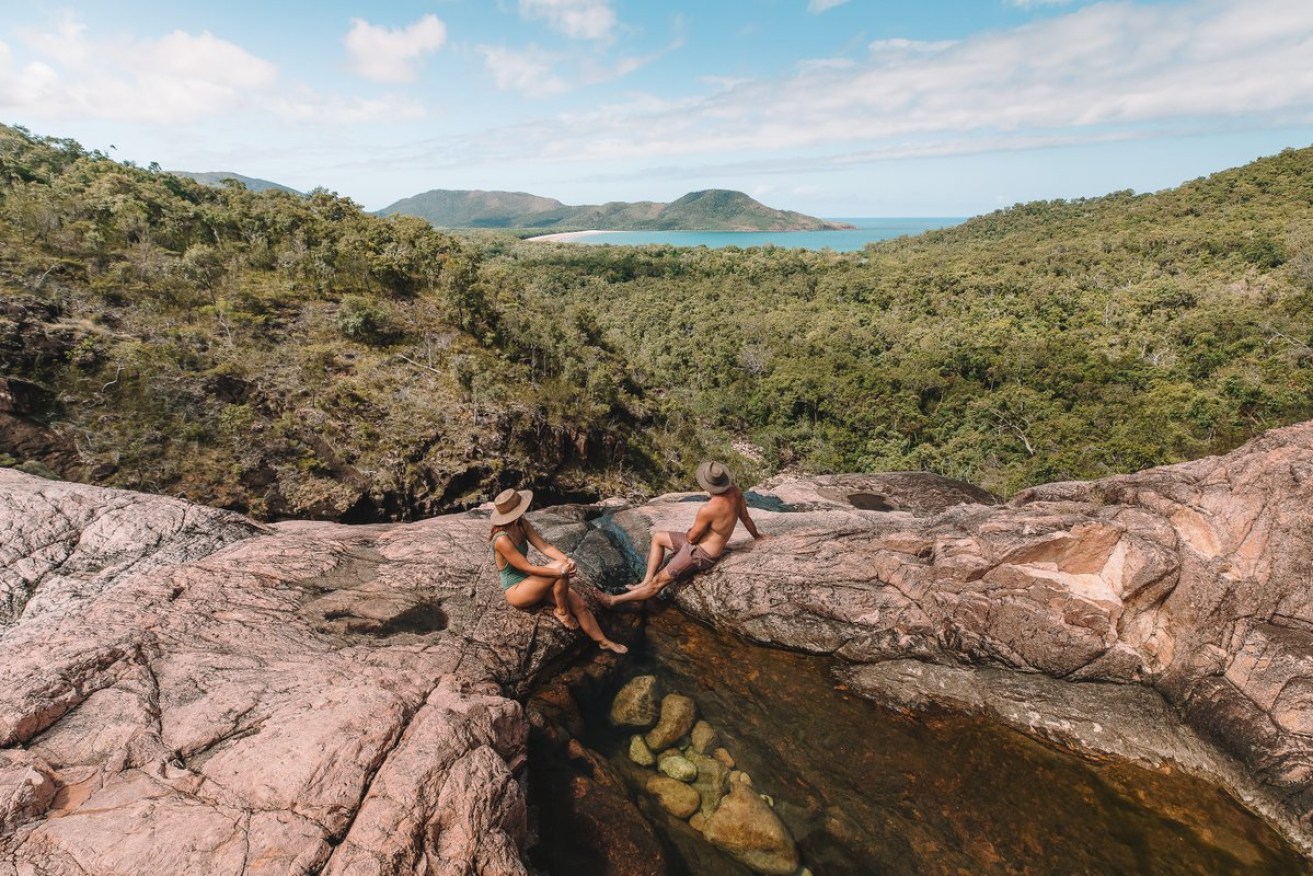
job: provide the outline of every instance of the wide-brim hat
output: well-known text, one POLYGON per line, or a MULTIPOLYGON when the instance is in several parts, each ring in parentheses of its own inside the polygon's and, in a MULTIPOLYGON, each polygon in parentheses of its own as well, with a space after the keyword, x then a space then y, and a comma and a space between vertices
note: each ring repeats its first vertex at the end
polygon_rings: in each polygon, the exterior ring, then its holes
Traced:
POLYGON ((718 461, 707 461, 700 464, 696 471, 696 479, 700 486, 708 493, 714 495, 723 493, 733 486, 733 480, 727 467, 718 461))
POLYGON ((522 490, 506 489, 493 500, 494 510, 489 519, 493 525, 507 524, 522 516, 528 509, 533 497, 532 490, 522 490))

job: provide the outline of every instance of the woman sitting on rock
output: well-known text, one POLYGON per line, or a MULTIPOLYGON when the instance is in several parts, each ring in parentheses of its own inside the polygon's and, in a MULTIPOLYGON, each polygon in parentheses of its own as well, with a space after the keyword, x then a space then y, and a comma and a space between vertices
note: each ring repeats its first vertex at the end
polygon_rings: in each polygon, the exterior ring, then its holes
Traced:
POLYGON ((628 650, 625 646, 610 640, 601 630, 594 616, 582 598, 570 589, 570 576, 576 572, 576 564, 556 547, 545 541, 524 516, 533 497, 532 491, 507 489, 496 497, 491 522, 490 543, 507 601, 516 608, 528 609, 551 597, 555 605, 554 615, 568 630, 581 628, 603 649, 622 654, 628 650), (526 557, 529 543, 554 561, 546 566, 533 566, 526 557))

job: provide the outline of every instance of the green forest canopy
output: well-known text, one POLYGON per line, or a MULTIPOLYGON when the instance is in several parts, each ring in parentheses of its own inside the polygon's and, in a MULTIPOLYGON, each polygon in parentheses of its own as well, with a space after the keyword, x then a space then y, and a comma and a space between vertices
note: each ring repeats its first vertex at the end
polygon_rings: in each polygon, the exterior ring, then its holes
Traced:
POLYGON ((0 336, 0 373, 36 382, 56 400, 39 417, 77 445, 84 478, 177 494, 266 516, 408 517, 468 504, 509 483, 527 483, 564 497, 685 488, 701 454, 728 455, 748 480, 779 471, 932 470, 1006 494, 1038 482, 1104 476, 1227 450, 1265 429, 1313 417, 1313 148, 1286 152, 1161 193, 1022 204, 944 230, 870 245, 862 252, 529 244, 495 232, 454 236, 411 217, 377 218, 328 191, 307 196, 218 188, 116 162, 73 143, 0 127, 0 306, 10 313, 0 336))

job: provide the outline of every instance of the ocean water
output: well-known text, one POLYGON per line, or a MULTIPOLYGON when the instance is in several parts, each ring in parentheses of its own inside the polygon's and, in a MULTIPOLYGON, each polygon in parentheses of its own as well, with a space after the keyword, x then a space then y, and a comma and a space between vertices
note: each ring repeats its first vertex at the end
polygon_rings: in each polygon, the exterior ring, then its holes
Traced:
POLYGON ((773 246, 814 250, 830 249, 837 252, 860 251, 867 243, 952 226, 965 220, 961 217, 862 217, 858 218, 834 218, 829 220, 854 225, 855 229, 828 231, 763 232, 690 231, 610 231, 555 234, 533 239, 600 245, 628 245, 661 244, 684 247, 705 246, 709 248, 773 246))

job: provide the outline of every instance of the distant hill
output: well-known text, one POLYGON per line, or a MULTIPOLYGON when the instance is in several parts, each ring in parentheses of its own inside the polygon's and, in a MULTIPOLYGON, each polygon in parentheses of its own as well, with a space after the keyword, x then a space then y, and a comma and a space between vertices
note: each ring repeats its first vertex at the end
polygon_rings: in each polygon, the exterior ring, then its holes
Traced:
POLYGON ((752 231, 827 230, 850 227, 797 213, 770 208, 740 192, 714 189, 690 193, 669 204, 654 202, 610 202, 600 205, 568 206, 554 199, 517 192, 466 190, 434 190, 403 199, 379 211, 380 215, 402 214, 420 217, 441 228, 496 228, 553 231, 593 229, 598 230, 671 230, 752 231))
POLYGON ((234 180, 241 183, 248 189, 255 192, 273 189, 288 192, 299 195, 303 193, 289 187, 267 180, 245 176, 237 173, 221 171, 203 172, 174 171, 168 171, 174 175, 191 179, 208 186, 219 187, 226 180, 234 180))

